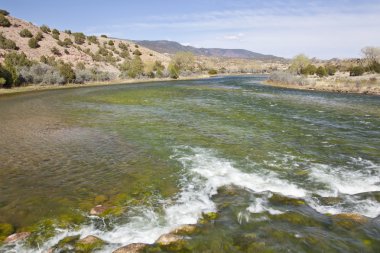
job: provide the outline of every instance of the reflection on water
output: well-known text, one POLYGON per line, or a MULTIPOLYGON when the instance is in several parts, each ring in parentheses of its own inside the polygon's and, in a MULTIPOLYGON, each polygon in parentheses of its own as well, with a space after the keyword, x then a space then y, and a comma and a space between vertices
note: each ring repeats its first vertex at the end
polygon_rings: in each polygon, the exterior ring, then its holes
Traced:
MULTIPOLYGON (((105 252, 132 242, 153 243, 158 236, 181 224, 196 223, 203 212, 218 211, 221 219, 189 240, 194 252, 202 252, 206 245, 218 245, 227 252, 261 252, 265 250, 301 252, 376 252, 380 247, 380 227, 377 220, 380 213, 380 101, 377 97, 287 90, 260 85, 256 77, 235 77, 192 81, 99 87, 54 91, 47 91, 0 98, 0 223, 10 223, 18 230, 49 219, 58 219, 79 213, 84 214, 96 204, 103 203, 118 207, 121 212, 104 226, 91 219, 80 225, 81 235, 94 234, 109 242, 105 252), (365 224, 353 224, 330 217, 341 213, 360 214, 368 218, 365 224), (315 242, 325 245, 320 248, 313 246, 315 242)), ((65 236, 79 232, 66 228, 45 240, 45 249, 65 236)), ((28 251, 25 247, 12 250, 28 251)))

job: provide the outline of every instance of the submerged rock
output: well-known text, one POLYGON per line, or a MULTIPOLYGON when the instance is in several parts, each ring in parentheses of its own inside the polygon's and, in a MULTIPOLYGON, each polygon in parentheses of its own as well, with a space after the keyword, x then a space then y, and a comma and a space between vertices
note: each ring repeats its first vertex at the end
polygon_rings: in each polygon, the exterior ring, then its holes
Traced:
POLYGON ((13 243, 18 241, 23 240, 29 237, 32 234, 29 232, 21 232, 19 233, 15 233, 7 237, 4 241, 6 243, 13 243))
POLYGON ((121 247, 112 252, 115 253, 139 253, 143 252, 143 250, 149 245, 142 243, 133 243, 126 246, 121 247))
POLYGON ((182 234, 187 235, 192 234, 196 232, 197 232, 198 228, 196 225, 188 224, 186 225, 182 225, 176 228, 169 233, 172 234, 182 234))
POLYGON ((178 243, 182 241, 184 238, 185 237, 181 236, 171 233, 166 234, 162 235, 156 240, 156 242, 154 243, 158 244, 162 246, 166 246, 172 244, 178 243))
POLYGON ((96 206, 90 210, 90 214, 93 215, 94 215, 98 216, 105 212, 108 208, 102 205, 98 205, 96 206))
POLYGON ((212 221, 216 220, 219 216, 219 214, 215 212, 210 212, 206 213, 202 213, 202 216, 199 221, 200 224, 205 224, 211 221, 212 221))
POLYGON ((294 198, 289 197, 278 194, 274 194, 268 199, 272 204, 283 205, 292 205, 297 206, 304 205, 306 204, 304 200, 300 199, 294 198))
POLYGON ((369 219, 366 217, 362 215, 354 213, 340 213, 342 214, 337 214, 333 216, 333 217, 341 219, 346 219, 359 223, 364 223, 368 221, 369 219))
POLYGON ((75 244, 75 252, 82 252, 84 253, 91 252, 94 250, 102 248, 105 244, 105 242, 101 239, 95 236, 90 235, 86 237, 77 241, 75 244))

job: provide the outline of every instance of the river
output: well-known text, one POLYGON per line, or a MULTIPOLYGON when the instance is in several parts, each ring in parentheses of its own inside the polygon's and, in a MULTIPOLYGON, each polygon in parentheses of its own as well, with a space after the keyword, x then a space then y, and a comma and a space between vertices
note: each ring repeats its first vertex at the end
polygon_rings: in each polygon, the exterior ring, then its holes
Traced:
POLYGON ((152 243, 161 235, 182 224, 199 224, 200 232, 187 238, 189 252, 380 252, 380 98, 375 96, 292 90, 272 87, 260 84, 264 77, 219 77, 201 80, 130 84, 34 92, 0 97, 0 223, 11 224, 18 231, 33 231, 27 242, 15 245, 2 245, 0 252, 42 252, 68 235, 95 235, 109 243, 99 252, 109 252, 123 245, 135 242, 152 243), (110 214, 101 219, 88 215, 89 209, 99 204, 112 207, 110 214), (199 223, 202 213, 217 212, 218 216, 213 222, 199 223))

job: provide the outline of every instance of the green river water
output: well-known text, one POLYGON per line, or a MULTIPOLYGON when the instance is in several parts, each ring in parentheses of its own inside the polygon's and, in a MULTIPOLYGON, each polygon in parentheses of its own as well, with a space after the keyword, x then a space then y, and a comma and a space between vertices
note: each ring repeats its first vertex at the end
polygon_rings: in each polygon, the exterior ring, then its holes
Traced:
POLYGON ((380 98, 375 96, 299 91, 270 87, 259 83, 265 78, 248 76, 215 78, 201 80, 130 84, 35 92, 0 97, 0 233, 0 241, 9 234, 4 227, 11 225, 14 231, 32 231, 32 236, 22 243, 0 246, 0 252, 42 252, 68 235, 96 235, 109 243, 98 252, 109 252, 123 245, 135 242, 153 243, 159 236, 182 224, 198 224, 199 231, 187 237, 185 245, 179 250, 151 247, 150 252, 380 252, 380 98), (87 215, 89 210, 99 204, 113 208, 100 218, 87 215), (212 220, 202 219, 202 213, 217 212, 217 218, 212 220))

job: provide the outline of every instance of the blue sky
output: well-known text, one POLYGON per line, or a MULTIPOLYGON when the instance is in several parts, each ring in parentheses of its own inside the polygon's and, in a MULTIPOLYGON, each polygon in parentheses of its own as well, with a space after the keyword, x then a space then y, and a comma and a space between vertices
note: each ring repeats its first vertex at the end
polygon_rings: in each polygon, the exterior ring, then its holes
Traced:
POLYGON ((291 57, 299 53, 304 53, 311 57, 317 57, 325 59, 336 57, 360 57, 360 49, 366 46, 380 46, 380 0, 291 0, 287 1, 269 0, 265 1, 251 0, 190 0, 164 0, 160 1, 136 0, 131 1, 113 0, 67 0, 63 1, 43 0, 1 0, 0 8, 7 9, 13 16, 27 20, 39 25, 45 24, 61 30, 68 29, 75 31, 82 31, 87 34, 106 34, 110 36, 129 39, 142 39, 155 40, 164 39, 177 41, 183 44, 201 47, 242 48, 258 52, 287 57, 291 57))

